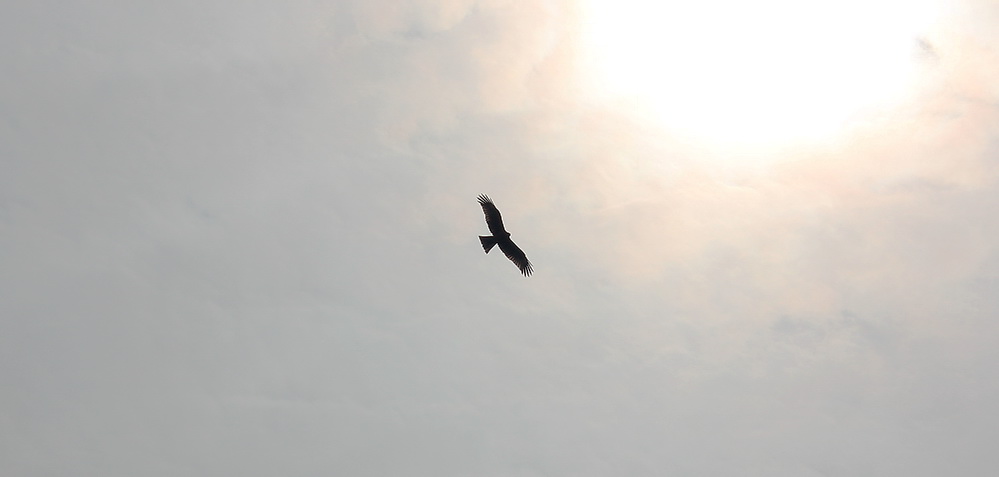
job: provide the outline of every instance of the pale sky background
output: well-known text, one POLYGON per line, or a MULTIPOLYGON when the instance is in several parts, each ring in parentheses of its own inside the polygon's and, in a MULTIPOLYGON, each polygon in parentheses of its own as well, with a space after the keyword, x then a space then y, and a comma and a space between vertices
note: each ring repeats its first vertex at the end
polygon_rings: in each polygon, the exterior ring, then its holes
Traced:
POLYGON ((681 3, 627 17, 644 4, 612 2, 603 8, 567 0, 445 0, 84 2, 14 1, 0 15, 0 470, 3 476, 895 476, 992 476, 999 463, 999 8, 995 0, 954 1, 916 12, 903 2, 870 9, 845 2, 763 2, 752 9, 715 2, 694 12, 681 3), (529 279, 498 253, 483 254, 476 236, 487 231, 475 196, 489 193, 536 269, 529 279))

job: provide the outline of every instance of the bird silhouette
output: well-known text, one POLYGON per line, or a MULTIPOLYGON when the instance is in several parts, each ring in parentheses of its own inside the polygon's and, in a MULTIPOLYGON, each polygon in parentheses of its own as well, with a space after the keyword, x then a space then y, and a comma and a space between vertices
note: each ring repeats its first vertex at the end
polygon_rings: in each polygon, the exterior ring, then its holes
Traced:
POLYGON ((498 245, 500 249, 520 270, 525 277, 530 276, 533 272, 533 268, 526 255, 510 238, 511 234, 505 230, 500 212, 489 197, 483 194, 478 196, 478 201, 483 210, 488 228, 492 234, 491 236, 479 236, 481 243, 487 255, 493 247, 498 245))

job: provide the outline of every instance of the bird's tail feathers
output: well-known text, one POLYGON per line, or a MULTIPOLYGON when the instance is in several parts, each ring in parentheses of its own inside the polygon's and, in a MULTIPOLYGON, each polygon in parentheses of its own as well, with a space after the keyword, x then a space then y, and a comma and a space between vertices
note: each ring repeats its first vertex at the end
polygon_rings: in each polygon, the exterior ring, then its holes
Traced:
POLYGON ((496 237, 492 236, 479 236, 482 245, 484 249, 485 253, 490 253, 489 252, 497 243, 496 237))

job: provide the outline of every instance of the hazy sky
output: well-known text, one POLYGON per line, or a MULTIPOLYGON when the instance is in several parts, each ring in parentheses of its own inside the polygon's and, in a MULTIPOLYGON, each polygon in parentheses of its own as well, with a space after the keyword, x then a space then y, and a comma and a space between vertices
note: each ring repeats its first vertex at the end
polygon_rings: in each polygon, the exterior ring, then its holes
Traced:
POLYGON ((603 86, 586 7, 568 0, 446 0, 81 2, 14 1, 0 17, 0 472, 7 476, 869 476, 990 475, 999 465, 999 77, 999 1, 948 2, 923 30, 901 34, 911 72, 904 95, 847 110, 834 133, 780 137, 808 114, 819 124, 856 92, 882 78, 880 57, 854 63, 856 26, 830 26, 820 49, 782 50, 837 16, 767 4, 774 26, 719 6, 699 12, 646 12, 641 46, 624 51, 660 73, 632 73, 624 90, 603 86), (483 254, 476 235, 488 232, 475 196, 490 194, 536 271, 527 279, 499 253, 483 254), (657 13, 672 29, 687 24, 692 32, 663 39, 652 34, 657 13), (766 127, 770 143, 748 145, 739 133, 766 127), (716 124, 718 129, 684 130, 682 124, 716 124), (779 23, 781 37, 756 38, 779 23), (640 89, 650 74, 657 92, 640 89))

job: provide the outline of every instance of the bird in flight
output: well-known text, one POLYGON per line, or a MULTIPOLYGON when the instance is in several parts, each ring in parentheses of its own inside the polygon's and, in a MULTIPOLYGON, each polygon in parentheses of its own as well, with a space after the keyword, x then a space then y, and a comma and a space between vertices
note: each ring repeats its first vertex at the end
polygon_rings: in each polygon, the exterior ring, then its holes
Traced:
POLYGON ((489 197, 485 195, 478 195, 478 201, 482 208, 485 215, 485 219, 492 236, 479 236, 482 246, 487 254, 494 246, 498 245, 500 249, 520 270, 525 277, 530 276, 533 272, 532 266, 525 254, 510 238, 510 233, 505 230, 500 212, 489 197))

